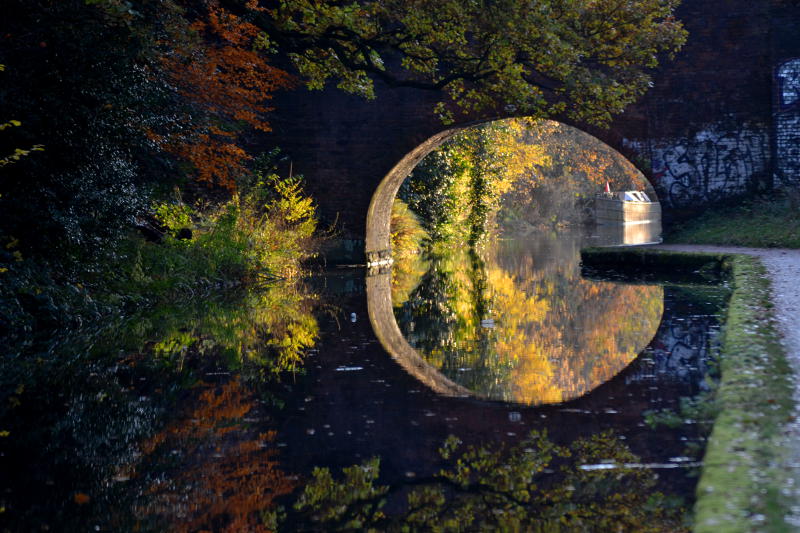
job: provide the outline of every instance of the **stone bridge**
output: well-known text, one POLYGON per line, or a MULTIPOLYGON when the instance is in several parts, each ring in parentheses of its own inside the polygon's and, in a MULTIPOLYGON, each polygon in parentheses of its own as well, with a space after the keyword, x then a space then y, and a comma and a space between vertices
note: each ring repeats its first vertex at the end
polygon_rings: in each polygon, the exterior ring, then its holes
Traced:
MULTIPOLYGON (((659 195, 667 220, 686 211, 757 191, 800 185, 800 0, 684 0, 677 13, 691 34, 687 43, 674 61, 666 61, 654 75, 654 86, 641 101, 627 109, 606 131, 579 126, 627 156, 650 180, 659 195)), ((377 99, 369 101, 331 88, 320 92, 296 91, 275 97, 276 110, 271 117, 274 133, 268 142, 280 146, 291 158, 294 171, 306 176, 308 192, 316 198, 323 223, 336 224, 339 247, 328 252, 329 262, 352 262, 379 261, 388 254, 389 213, 396 190, 417 162, 459 128, 503 117, 495 116, 470 116, 454 126, 444 127, 432 111, 440 95, 416 89, 391 89, 376 82, 377 99)))

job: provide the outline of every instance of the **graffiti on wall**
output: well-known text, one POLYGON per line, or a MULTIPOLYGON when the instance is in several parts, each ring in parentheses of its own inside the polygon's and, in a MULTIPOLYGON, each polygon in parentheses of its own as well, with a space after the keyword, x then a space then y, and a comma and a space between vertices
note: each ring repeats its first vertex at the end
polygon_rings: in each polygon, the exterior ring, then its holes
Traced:
POLYGON ((800 100, 800 59, 792 59, 779 66, 777 70, 777 75, 780 91, 781 107, 785 108, 793 105, 800 100))
POLYGON ((775 182, 776 186, 797 185, 800 181, 800 59, 792 59, 783 63, 776 69, 779 103, 779 107, 775 122, 775 141, 776 145, 775 182))
POLYGON ((652 168, 654 183, 661 194, 661 200, 675 207, 684 207, 712 202, 719 198, 744 193, 756 178, 766 172, 769 150, 769 141, 767 133, 753 128, 728 129, 720 127, 712 127, 699 132, 691 138, 655 143, 652 149, 652 168))

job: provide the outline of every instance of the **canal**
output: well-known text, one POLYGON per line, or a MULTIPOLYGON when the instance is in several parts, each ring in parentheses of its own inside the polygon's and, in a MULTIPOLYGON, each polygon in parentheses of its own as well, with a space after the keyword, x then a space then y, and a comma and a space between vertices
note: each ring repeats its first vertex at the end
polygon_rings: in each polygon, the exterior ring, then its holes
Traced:
POLYGON ((118 531, 401 529, 523 527, 533 530, 680 530, 688 522, 710 417, 703 399, 715 381, 715 344, 729 291, 724 285, 642 281, 580 270, 579 250, 588 240, 576 233, 542 233, 496 241, 480 253, 456 252, 415 258, 386 271, 340 269, 316 275, 305 284, 215 295, 142 314, 114 325, 56 337, 31 345, 31 357, 3 365, 3 381, 18 383, 1 420, 3 530, 118 531))

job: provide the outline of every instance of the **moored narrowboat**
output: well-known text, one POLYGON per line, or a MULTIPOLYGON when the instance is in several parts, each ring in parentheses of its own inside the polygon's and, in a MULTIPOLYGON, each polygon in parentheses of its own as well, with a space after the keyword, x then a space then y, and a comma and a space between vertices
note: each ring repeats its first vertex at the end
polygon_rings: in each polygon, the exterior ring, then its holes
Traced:
POLYGON ((596 224, 601 225, 607 225, 657 223, 661 223, 661 207, 659 202, 650 200, 647 194, 641 191, 623 191, 619 192, 606 192, 598 194, 595 200, 595 207, 594 211, 596 224))

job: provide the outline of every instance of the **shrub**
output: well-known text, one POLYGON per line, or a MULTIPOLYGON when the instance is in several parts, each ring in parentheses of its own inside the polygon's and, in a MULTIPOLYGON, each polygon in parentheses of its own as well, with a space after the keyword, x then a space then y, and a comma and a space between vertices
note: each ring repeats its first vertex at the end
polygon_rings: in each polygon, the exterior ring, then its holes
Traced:
POLYGON ((410 256, 419 253, 423 241, 428 238, 428 234, 424 229, 415 213, 411 210, 407 204, 397 197, 393 202, 390 225, 391 231, 391 246, 393 255, 396 259, 410 256))

